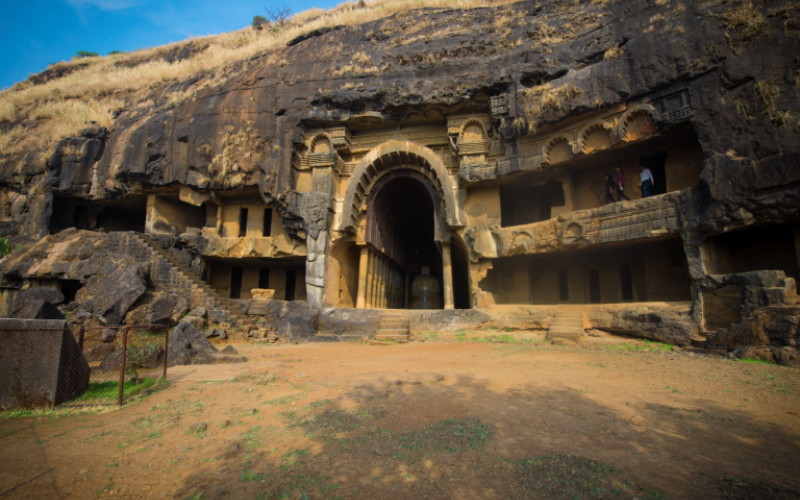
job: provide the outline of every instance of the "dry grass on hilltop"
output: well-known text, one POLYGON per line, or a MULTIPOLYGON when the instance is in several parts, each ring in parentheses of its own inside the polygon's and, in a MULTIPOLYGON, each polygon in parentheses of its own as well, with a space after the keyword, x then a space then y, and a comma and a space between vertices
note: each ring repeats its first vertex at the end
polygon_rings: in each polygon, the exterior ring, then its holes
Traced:
POLYGON ((108 127, 113 123, 112 112, 121 108, 129 108, 147 99, 147 90, 172 82, 187 80, 193 77, 208 75, 187 91, 170 99, 174 103, 189 97, 201 88, 218 83, 235 62, 248 59, 255 55, 273 52, 285 46, 288 41, 312 30, 327 26, 341 25, 352 26, 385 18, 397 13, 420 8, 455 8, 466 9, 507 4, 515 0, 375 0, 365 3, 345 2, 330 10, 312 9, 298 13, 277 33, 268 29, 257 31, 249 27, 233 32, 191 39, 135 52, 102 57, 85 58, 54 64, 53 69, 82 65, 88 65, 60 78, 36 86, 29 80, 0 92, 0 155, 15 154, 36 149, 52 149, 60 138, 75 135, 92 122, 108 127), (192 43, 205 43, 208 47, 188 59, 171 63, 162 59, 163 55, 192 43))

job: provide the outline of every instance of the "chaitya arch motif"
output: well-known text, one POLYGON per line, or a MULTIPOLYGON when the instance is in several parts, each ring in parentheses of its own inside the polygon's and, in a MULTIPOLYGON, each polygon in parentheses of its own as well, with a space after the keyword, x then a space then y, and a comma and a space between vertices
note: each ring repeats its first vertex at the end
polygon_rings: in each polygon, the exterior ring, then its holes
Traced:
MULTIPOLYGON (((440 158, 431 149, 409 141, 399 140, 392 140, 378 146, 365 155, 355 168, 351 177, 344 200, 342 219, 340 230, 354 229, 358 223, 360 215, 366 212, 368 199, 373 189, 384 175, 401 170, 415 170, 427 179, 436 191, 443 205, 442 219, 446 226, 458 226, 463 225, 458 209, 455 193, 450 176, 440 158)), ((447 227, 441 227, 441 233, 446 238, 447 227)))

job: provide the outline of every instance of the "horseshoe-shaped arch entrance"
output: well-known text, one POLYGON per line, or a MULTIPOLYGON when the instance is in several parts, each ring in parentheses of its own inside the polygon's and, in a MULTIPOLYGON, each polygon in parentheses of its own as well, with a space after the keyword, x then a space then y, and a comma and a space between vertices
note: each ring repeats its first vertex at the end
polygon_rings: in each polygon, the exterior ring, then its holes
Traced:
POLYGON ((450 175, 439 157, 429 148, 408 141, 391 140, 375 148, 362 158, 354 170, 345 197, 340 230, 358 234, 360 253, 358 287, 356 306, 362 308, 453 308, 452 271, 450 261, 450 228, 462 224, 450 175), (440 299, 418 304, 412 299, 411 285, 415 278, 428 272, 435 277, 441 286, 440 299))

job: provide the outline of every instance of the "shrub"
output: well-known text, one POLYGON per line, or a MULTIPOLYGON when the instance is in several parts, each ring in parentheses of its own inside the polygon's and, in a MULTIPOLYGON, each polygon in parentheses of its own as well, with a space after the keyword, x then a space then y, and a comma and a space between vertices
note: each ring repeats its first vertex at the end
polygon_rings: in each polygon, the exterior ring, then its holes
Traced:
POLYGON ((268 24, 267 20, 264 16, 256 15, 257 16, 253 16, 252 23, 252 28, 256 30, 261 30, 264 25, 268 24))
POLYGON ((4 256, 9 254, 12 250, 8 239, 6 238, 0 238, 0 256, 4 256))
POLYGON ((99 55, 98 52, 90 51, 86 51, 79 50, 76 54, 75 58, 79 58, 96 57, 99 55))

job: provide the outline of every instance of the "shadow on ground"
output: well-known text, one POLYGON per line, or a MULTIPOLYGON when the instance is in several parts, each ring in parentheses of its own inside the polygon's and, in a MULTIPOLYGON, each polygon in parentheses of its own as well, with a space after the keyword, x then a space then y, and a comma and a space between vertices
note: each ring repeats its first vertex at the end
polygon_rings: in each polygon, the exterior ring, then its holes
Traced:
MULTIPOLYGON (((800 437, 778 426, 703 401, 702 407, 646 405, 627 414, 595 402, 590 395, 567 387, 550 389, 535 387, 499 388, 466 375, 447 381, 433 375, 396 377, 374 374, 367 380, 348 384, 348 392, 334 401, 320 400, 279 413, 280 425, 253 426, 225 442, 212 462, 184 479, 177 489, 176 498, 303 498, 482 498, 800 498, 796 462, 800 447, 800 437)), ((318 384, 334 385, 329 379, 318 384)))

